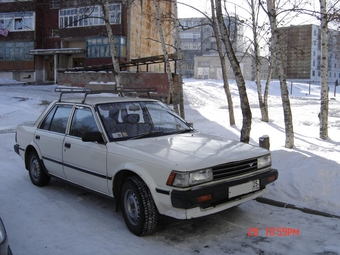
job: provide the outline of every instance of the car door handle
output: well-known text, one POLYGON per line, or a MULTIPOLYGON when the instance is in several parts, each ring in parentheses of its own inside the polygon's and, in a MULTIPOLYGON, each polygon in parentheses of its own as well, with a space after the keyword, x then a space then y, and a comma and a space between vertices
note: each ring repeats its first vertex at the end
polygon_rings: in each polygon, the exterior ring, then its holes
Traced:
POLYGON ((40 136, 38 135, 37 135, 34 137, 38 140, 40 140, 40 136))
POLYGON ((70 148, 71 146, 71 144, 70 143, 66 143, 63 145, 67 148, 70 148))

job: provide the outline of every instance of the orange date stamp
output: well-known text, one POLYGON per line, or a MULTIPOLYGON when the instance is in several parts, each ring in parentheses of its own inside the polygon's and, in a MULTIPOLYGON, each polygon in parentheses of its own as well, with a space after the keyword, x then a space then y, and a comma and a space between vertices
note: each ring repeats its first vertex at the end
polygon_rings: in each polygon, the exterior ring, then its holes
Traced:
MULTIPOLYGON (((269 236, 273 237, 276 236, 283 237, 294 236, 298 236, 300 235, 300 231, 298 228, 276 227, 266 227, 265 230, 265 236, 269 236)), ((248 236, 259 236, 260 232, 259 228, 255 227, 251 227, 249 228, 248 229, 248 236)))

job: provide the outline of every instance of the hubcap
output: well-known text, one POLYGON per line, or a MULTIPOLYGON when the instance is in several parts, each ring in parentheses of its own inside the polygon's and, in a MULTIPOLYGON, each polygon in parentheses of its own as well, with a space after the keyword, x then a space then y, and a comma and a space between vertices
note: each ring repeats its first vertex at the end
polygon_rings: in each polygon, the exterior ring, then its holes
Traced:
POLYGON ((32 159, 31 164, 31 168, 32 176, 36 181, 39 177, 40 173, 40 169, 39 164, 37 160, 38 159, 32 159))
POLYGON ((124 197, 125 210, 128 218, 131 224, 133 225, 137 225, 139 221, 140 215, 140 208, 138 200, 135 193, 131 190, 127 190, 124 197))

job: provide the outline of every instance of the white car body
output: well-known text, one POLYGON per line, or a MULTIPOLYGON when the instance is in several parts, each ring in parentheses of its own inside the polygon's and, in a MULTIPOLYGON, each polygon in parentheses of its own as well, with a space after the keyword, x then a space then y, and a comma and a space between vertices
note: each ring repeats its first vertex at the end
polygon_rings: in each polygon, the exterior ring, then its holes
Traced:
MULTIPOLYGON (((271 169, 270 154, 268 150, 236 141, 201 133, 189 128, 183 133, 170 133, 148 137, 138 136, 126 139, 128 135, 125 131, 109 132, 103 115, 110 108, 106 105, 101 108, 97 106, 112 102, 124 102, 124 104, 153 104, 157 100, 120 97, 89 97, 83 102, 78 99, 56 100, 43 112, 34 125, 18 125, 17 130, 15 151, 21 156, 29 170, 29 154, 34 150, 42 163, 47 174, 110 197, 120 196, 122 184, 127 176, 136 175, 145 183, 150 192, 158 213, 180 219, 187 219, 204 216, 224 210, 260 196, 263 192, 267 184, 276 180, 278 176, 277 170, 271 169), (63 105, 72 116, 77 110, 92 113, 99 132, 102 136, 103 141, 83 141, 81 137, 72 135, 73 118, 69 117, 64 134, 41 128, 56 105, 63 105), (238 166, 238 162, 245 162, 245 167, 252 167, 253 170, 242 171, 238 174, 219 178, 211 177, 218 167, 228 175, 228 170, 224 169, 224 165, 233 164, 238 166), (191 185, 181 184, 181 178, 196 178, 196 175, 190 173, 197 173, 198 183, 191 185), (257 164, 259 158, 269 160, 264 167, 254 169, 252 164, 257 164), (179 178, 180 186, 171 185, 169 180, 171 173, 174 179, 179 178), (197 203, 193 202, 202 198, 203 202, 197 203), (214 178, 206 182, 204 178, 214 178)), ((140 115, 138 123, 147 122, 145 113, 136 106, 134 110, 130 105, 133 115, 140 115)), ((184 122, 172 126, 178 128, 186 123, 170 111, 171 116, 184 122)), ((118 207, 121 199, 116 197, 118 207)), ((163 115, 157 108, 156 114, 163 115)), ((120 110, 120 118, 122 118, 122 110, 120 110)))

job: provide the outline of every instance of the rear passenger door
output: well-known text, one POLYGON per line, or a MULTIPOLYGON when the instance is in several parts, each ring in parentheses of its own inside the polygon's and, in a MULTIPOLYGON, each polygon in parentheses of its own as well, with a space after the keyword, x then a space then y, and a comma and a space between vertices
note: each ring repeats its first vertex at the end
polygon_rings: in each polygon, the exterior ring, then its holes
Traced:
POLYGON ((56 104, 50 111, 40 124, 37 129, 34 136, 34 141, 37 145, 41 152, 43 161, 49 173, 56 176, 62 178, 66 178, 63 171, 62 160, 62 156, 63 142, 64 140, 69 118, 73 108, 73 105, 67 104, 56 104))
POLYGON ((63 145, 63 157, 64 171, 66 176, 69 181, 104 194, 109 194, 108 190, 106 166, 107 149, 105 143, 91 142, 83 142, 81 138, 83 132, 92 132, 99 131, 97 123, 90 107, 79 105, 76 107, 71 121, 69 133, 65 137, 63 145))

